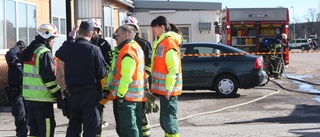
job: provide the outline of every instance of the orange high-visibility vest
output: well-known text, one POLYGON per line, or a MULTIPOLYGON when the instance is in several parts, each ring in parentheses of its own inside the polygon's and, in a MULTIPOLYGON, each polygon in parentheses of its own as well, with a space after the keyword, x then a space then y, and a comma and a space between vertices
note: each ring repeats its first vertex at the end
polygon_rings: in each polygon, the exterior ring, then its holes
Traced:
POLYGON ((125 44, 119 52, 118 58, 117 58, 115 66, 113 70, 113 76, 111 84, 111 89, 110 91, 112 96, 111 99, 115 99, 120 81, 121 76, 120 71, 121 73, 121 68, 126 67, 125 65, 123 66, 121 65, 122 59, 123 59, 125 55, 130 55, 136 63, 136 68, 132 77, 133 81, 132 82, 129 86, 128 90, 124 97, 126 100, 134 102, 142 102, 146 101, 145 84, 145 79, 146 75, 144 69, 144 55, 142 50, 140 46, 135 41, 131 41, 131 42, 125 44))
MULTIPOLYGON (((161 95, 166 95, 166 77, 168 73, 168 71, 165 59, 167 51, 171 49, 173 49, 178 52, 178 56, 180 56, 180 51, 179 44, 174 38, 170 37, 166 37, 159 43, 156 49, 155 54, 153 59, 152 74, 152 81, 151 92, 154 93, 161 95)), ((176 74, 176 81, 174 87, 172 91, 171 96, 176 96, 181 94, 182 90, 182 79, 181 64, 181 60, 178 61, 180 62, 177 62, 180 67, 179 68, 178 74, 176 74)))

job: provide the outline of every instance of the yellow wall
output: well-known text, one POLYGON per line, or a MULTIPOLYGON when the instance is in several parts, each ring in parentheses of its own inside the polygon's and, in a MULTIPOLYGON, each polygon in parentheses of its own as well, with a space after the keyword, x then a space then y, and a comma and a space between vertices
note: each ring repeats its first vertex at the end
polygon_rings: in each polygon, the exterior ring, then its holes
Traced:
POLYGON ((41 24, 46 23, 50 23, 50 9, 49 0, 26 0, 26 1, 36 4, 37 8, 37 15, 38 27, 41 24))

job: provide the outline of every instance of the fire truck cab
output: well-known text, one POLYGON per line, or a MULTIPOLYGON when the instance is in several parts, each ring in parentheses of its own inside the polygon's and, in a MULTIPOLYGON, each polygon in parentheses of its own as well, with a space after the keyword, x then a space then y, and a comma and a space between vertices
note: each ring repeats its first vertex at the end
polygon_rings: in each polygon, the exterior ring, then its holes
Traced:
MULTIPOLYGON (((288 37, 289 13, 288 8, 279 8, 227 8, 222 11, 219 21, 214 23, 216 31, 216 34, 220 34, 221 37, 220 42, 223 44, 229 45, 241 49, 250 53, 251 52, 259 54, 261 52, 266 52, 263 42, 264 41, 275 39, 277 35, 281 35, 281 33, 285 33, 288 37)), ((289 65, 289 51, 287 45, 284 49, 284 59, 285 65, 289 65)), ((284 43, 287 44, 287 39, 284 43)))

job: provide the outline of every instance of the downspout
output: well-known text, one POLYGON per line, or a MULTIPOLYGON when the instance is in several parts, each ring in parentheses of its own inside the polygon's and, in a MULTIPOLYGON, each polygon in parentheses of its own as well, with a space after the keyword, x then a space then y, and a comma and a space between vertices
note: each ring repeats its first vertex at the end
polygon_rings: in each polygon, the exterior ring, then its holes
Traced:
POLYGON ((79 13, 78 10, 79 12, 78 4, 78 0, 74 0, 74 25, 78 26, 78 19, 79 17, 78 18, 79 13))
POLYGON ((49 0, 49 22, 52 23, 53 23, 52 20, 53 22, 52 17, 52 4, 51 0, 49 0))
POLYGON ((71 26, 72 22, 72 18, 71 14, 72 16, 71 7, 71 0, 67 0, 65 1, 66 7, 66 21, 67 33, 66 37, 68 37, 68 32, 70 32, 72 28, 72 24, 71 26))

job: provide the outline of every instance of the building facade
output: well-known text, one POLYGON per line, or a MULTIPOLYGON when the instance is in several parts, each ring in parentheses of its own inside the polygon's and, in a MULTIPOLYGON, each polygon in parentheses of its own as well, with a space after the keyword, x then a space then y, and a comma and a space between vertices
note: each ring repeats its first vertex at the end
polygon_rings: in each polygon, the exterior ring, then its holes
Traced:
POLYGON ((102 22, 102 34, 112 45, 116 45, 112 38, 112 34, 129 12, 129 8, 133 8, 133 0, 0 0, 0 61, 4 61, 4 55, 9 48, 13 47, 18 40, 22 40, 29 44, 34 38, 36 34, 36 29, 40 24, 47 23, 52 23, 56 25, 58 29, 59 35, 55 40, 56 41, 53 47, 53 56, 56 51, 66 39, 68 33, 74 25, 78 25, 83 20, 91 18, 96 18, 102 22))
POLYGON ((164 1, 155 1, 135 0, 134 3, 135 8, 132 10, 132 14, 139 20, 140 32, 141 36, 146 39, 152 43, 154 39, 150 25, 152 20, 161 15, 166 17, 170 23, 174 24, 181 30, 183 34, 184 42, 218 42, 219 36, 215 34, 214 27, 214 21, 218 21, 220 16, 221 7, 222 3, 210 2, 198 2, 164 1))

